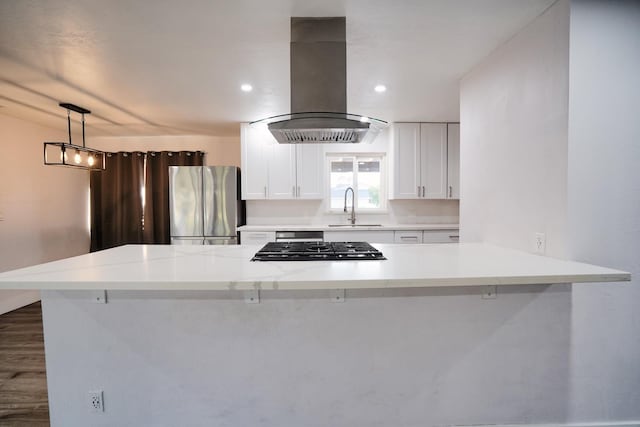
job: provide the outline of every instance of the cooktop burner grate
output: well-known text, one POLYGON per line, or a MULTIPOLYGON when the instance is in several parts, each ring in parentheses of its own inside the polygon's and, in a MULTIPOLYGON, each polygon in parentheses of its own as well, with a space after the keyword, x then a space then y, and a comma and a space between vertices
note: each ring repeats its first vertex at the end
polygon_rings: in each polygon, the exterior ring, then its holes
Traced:
POLYGON ((339 260, 382 260, 386 259, 381 252, 366 242, 310 242, 303 241, 299 242, 272 242, 268 243, 253 256, 252 261, 306 261, 339 260))

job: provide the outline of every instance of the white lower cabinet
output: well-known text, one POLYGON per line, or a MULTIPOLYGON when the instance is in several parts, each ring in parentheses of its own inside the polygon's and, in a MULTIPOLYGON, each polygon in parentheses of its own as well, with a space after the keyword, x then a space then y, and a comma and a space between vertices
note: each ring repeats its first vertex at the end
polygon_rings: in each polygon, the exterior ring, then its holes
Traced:
POLYGON ((453 230, 427 230, 421 231, 417 230, 413 231, 395 231, 394 236, 394 242, 402 244, 431 243, 457 243, 459 239, 459 230, 451 229, 453 230))
POLYGON ((459 238, 459 230, 452 229, 454 230, 427 230, 423 231, 423 243, 457 243, 459 238))
POLYGON ((324 240, 327 242, 339 242, 352 241, 352 242, 359 241, 373 243, 394 243, 394 232, 390 230, 368 231, 370 230, 350 230, 346 231, 324 231, 324 240))
POLYGON ((269 242, 275 241, 275 232, 271 231, 240 231, 240 243, 249 245, 254 244, 258 244, 263 245, 269 242))
POLYGON ((402 244, 410 244, 423 243, 423 231, 394 231, 394 242, 402 244))
MULTIPOLYGON (((324 241, 329 242, 353 242, 358 241, 372 243, 393 243, 408 244, 431 243, 453 243, 458 242, 459 231, 455 229, 445 230, 443 230, 376 230, 336 230, 324 231, 324 241)), ((274 231, 240 231, 241 244, 246 244, 263 245, 269 242, 274 242, 276 238, 274 231)))

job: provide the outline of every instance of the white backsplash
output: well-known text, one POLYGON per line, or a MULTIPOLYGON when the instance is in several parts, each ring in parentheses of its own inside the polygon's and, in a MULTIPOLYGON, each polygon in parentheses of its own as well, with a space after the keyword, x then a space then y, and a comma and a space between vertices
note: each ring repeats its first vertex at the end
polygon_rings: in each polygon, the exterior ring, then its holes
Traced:
MULTIPOLYGON (((329 213, 323 200, 251 200, 247 202, 247 225, 305 225, 347 223, 349 214, 343 213, 329 213)), ((457 224, 459 220, 459 200, 390 200, 388 204, 386 213, 364 213, 356 211, 357 223, 406 224, 457 224)))

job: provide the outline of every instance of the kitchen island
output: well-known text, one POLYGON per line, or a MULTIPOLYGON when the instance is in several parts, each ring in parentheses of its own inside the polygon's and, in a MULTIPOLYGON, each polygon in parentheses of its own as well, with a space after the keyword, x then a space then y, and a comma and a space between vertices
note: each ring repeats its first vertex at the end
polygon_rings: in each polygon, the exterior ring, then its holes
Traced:
POLYGON ((0 274, 0 289, 42 289, 42 298, 51 421, 53 426, 81 425, 226 426, 411 426, 441 424, 516 423, 525 412, 532 419, 552 419, 562 416, 563 402, 558 400, 558 391, 566 388, 567 350, 570 345, 571 283, 629 281, 630 275, 623 271, 549 258, 483 244, 443 244, 435 245, 375 245, 389 259, 380 261, 250 262, 259 246, 126 246, 0 274), (104 412, 89 411, 88 392, 104 390, 104 412), (523 364, 534 353, 539 364, 523 364), (464 415, 455 409, 464 403, 464 415))

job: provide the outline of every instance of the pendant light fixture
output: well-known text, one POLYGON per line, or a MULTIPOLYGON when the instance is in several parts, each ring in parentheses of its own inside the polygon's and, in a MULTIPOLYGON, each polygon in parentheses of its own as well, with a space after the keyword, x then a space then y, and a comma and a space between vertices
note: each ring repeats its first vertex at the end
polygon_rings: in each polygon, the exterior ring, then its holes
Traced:
POLYGON ((101 171, 105 169, 105 152, 85 147, 85 114, 91 114, 90 110, 68 103, 60 103, 59 105, 67 110, 68 133, 69 139, 68 143, 64 142, 44 142, 44 164, 70 167, 94 171, 101 171), (82 117, 82 146, 72 144, 70 111, 80 113, 82 117))

